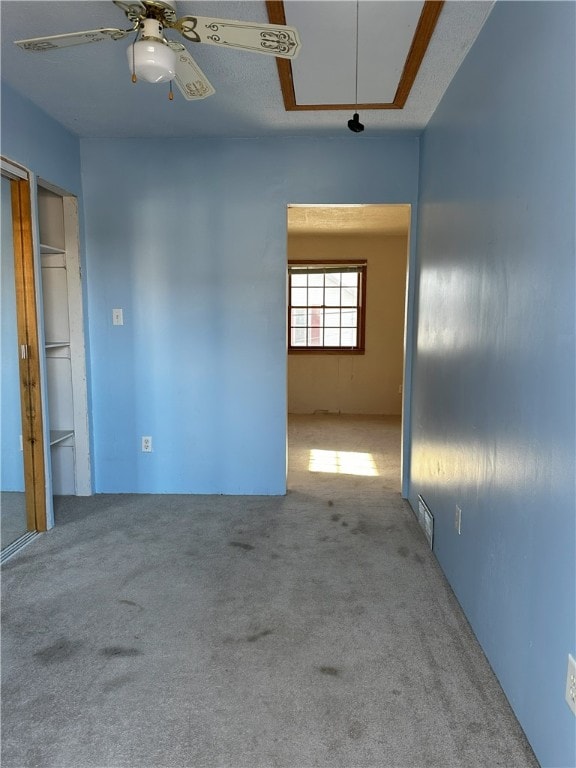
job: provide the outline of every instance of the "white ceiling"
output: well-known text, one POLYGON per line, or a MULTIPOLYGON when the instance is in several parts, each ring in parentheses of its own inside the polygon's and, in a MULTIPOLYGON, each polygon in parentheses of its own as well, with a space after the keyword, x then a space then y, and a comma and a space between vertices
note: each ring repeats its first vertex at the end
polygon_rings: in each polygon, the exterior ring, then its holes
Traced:
MULTIPOLYGON (((13 44, 13 40, 106 27, 129 28, 125 15, 109 0, 4 0, 0 1, 1 26, 1 78, 73 132, 84 137, 188 137, 351 136, 346 126, 350 111, 284 111, 275 58, 230 49, 186 43, 190 51, 216 89, 216 94, 202 101, 186 102, 177 91, 173 102, 168 101, 168 86, 131 82, 126 56, 127 40, 111 41, 40 53, 25 52, 13 44)), ((360 137, 377 136, 392 130, 422 131, 493 7, 492 0, 458 1, 445 4, 418 75, 404 109, 363 111, 360 116, 367 129, 360 137)), ((325 46, 331 40, 332 22, 345 6, 356 7, 348 0, 285 0, 287 22, 301 10, 316 19, 317 33, 298 27, 303 43, 298 65, 305 74, 315 70, 314 55, 317 39, 325 46)), ((265 3, 256 0, 177 2, 178 14, 231 18, 268 23, 265 3)), ((380 66, 367 48, 358 51, 363 70, 377 72, 380 66)), ((388 0, 360 0, 368 7, 388 0)), ((335 73, 340 53, 335 47, 333 68, 335 73)), ((403 0, 401 4, 412 5, 412 0, 403 0)), ((350 34, 355 38, 355 25, 350 34)))

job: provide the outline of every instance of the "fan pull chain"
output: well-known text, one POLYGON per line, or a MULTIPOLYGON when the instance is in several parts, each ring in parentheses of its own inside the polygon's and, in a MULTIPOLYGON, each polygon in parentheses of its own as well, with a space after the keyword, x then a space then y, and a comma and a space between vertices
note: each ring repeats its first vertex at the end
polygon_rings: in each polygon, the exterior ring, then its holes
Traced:
POLYGON ((137 83, 137 78, 135 72, 135 57, 134 44, 133 42, 132 49, 132 74, 131 79, 133 83, 137 83))
MULTIPOLYGON (((358 73, 359 51, 359 0, 356 0, 356 60, 355 83, 355 107, 358 111, 358 73)), ((352 119, 348 121, 348 128, 355 133, 361 133, 364 129, 364 125, 360 123, 357 110, 354 114, 352 119)))
POLYGON ((356 108, 358 105, 358 75, 359 45, 359 0, 357 0, 356 5, 356 60, 355 83, 355 102, 356 108))
POLYGON ((169 97, 168 97, 170 101, 173 101, 174 97, 172 86, 172 81, 169 81, 169 97))
POLYGON ((137 79, 135 71, 135 50, 134 46, 138 38, 139 29, 136 33, 136 36, 134 41, 132 45, 132 78, 131 76, 132 83, 136 83, 137 79))

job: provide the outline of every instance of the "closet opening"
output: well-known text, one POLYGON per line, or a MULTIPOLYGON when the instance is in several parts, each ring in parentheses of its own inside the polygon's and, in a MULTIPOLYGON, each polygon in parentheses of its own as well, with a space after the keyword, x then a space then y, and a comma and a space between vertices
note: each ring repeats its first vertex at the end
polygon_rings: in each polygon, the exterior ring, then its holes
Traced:
POLYGON ((3 563, 39 533, 47 529, 44 460, 42 407, 40 391, 40 352, 37 323, 36 286, 33 240, 33 223, 31 189, 28 171, 2 157, 1 202, 1 303, 1 363, 2 375, 0 412, 2 421, 0 428, 1 450, 0 473, 0 559, 3 563))
POLYGON ((91 495, 91 476, 89 440, 83 309, 79 241, 78 206, 76 197, 40 179, 37 185, 37 201, 40 272, 41 276, 41 307, 40 320, 43 356, 42 363, 44 378, 45 415, 46 427, 44 437, 49 464, 49 473, 52 497, 83 495, 91 495))

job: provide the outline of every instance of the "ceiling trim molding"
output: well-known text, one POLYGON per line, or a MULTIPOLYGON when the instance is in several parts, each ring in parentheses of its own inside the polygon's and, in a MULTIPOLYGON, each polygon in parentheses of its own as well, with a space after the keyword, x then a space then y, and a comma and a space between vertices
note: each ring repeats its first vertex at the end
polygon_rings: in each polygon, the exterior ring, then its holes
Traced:
MULTIPOLYGON (((415 80, 444 4, 444 0, 426 0, 418 23, 393 102, 387 103, 339 104, 304 105, 297 104, 294 87, 292 69, 290 61, 285 59, 276 58, 283 99, 286 111, 339 110, 364 110, 403 109, 415 80)), ((269 21, 273 24, 286 24, 286 18, 283 0, 266 0, 269 21)))

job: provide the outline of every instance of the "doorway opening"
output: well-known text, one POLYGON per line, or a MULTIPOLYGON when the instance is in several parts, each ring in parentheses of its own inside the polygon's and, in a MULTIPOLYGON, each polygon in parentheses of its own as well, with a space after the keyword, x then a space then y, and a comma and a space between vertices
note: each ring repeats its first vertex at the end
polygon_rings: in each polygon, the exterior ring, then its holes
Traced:
POLYGON ((351 488, 350 483, 401 492, 402 425, 405 382, 405 350, 411 205, 407 204, 361 205, 289 205, 287 210, 288 334, 287 391, 288 447, 288 490, 341 486, 351 488))

